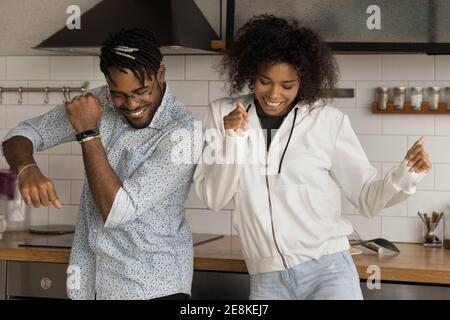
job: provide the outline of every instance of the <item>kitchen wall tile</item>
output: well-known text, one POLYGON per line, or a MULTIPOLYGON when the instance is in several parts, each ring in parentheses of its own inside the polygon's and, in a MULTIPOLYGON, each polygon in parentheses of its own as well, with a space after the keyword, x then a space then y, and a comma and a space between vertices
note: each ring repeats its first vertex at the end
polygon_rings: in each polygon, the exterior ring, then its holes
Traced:
POLYGON ((381 210, 380 215, 383 216, 407 216, 407 204, 406 200, 395 205, 385 209, 381 210))
POLYGON ((374 114, 367 108, 339 108, 340 112, 341 111, 349 117, 353 130, 358 134, 381 134, 382 130, 382 116, 374 114))
MULTIPOLYGON (((423 180, 416 186, 417 190, 434 190, 435 171, 434 168, 423 178, 423 180)), ((397 167, 400 163, 400 161, 396 162, 389 162, 383 163, 383 169, 382 167, 383 175, 384 177, 390 169, 397 167)))
MULTIPOLYGON (((102 80, 100 80, 88 81, 87 91, 88 89, 88 91, 93 89, 107 85, 106 80, 104 79, 102 80)), ((85 81, 75 80, 73 81, 71 81, 72 88, 73 87, 80 87, 84 85, 85 81)), ((78 93, 71 94, 73 95, 71 96, 82 94, 78 92, 78 93)))
POLYGON ((51 56, 50 59, 50 78, 53 80, 94 80, 94 70, 93 57, 89 56, 51 56))
POLYGON ((186 80, 222 80, 220 77, 220 72, 218 72, 217 66, 220 62, 223 56, 209 55, 203 56, 186 56, 186 80))
POLYGON ((419 218, 409 217, 382 217, 382 231, 381 235, 382 237, 394 242, 400 242, 419 243, 421 242, 422 228, 422 223, 419 218))
MULTIPOLYGON (((424 146, 429 155, 430 161, 433 163, 446 163, 450 162, 450 137, 434 136, 425 136, 425 142, 424 146)), ((409 148, 421 137, 419 136, 408 136, 408 144, 409 148)))
MULTIPOLYGON (((22 95, 22 103, 19 103, 19 96, 18 92, 3 92, 2 95, 2 104, 5 105, 24 105, 28 104, 28 97, 29 93, 27 92, 23 92, 22 95)), ((7 88, 13 88, 24 87, 22 88, 28 87, 28 81, 24 80, 20 81, 0 81, 0 87, 7 88)))
POLYGON ((209 81, 209 102, 225 97, 229 96, 228 95, 226 84, 224 81, 209 81))
POLYGON ((383 127, 383 134, 388 135, 407 135, 411 134, 416 135, 418 134, 423 135, 433 135, 435 130, 435 115, 423 115, 419 116, 415 115, 404 115, 384 115, 382 129, 383 127))
POLYGON ((71 144, 69 143, 63 143, 65 144, 58 145, 54 147, 44 151, 42 152, 48 154, 63 155, 70 154, 71 152, 71 144))
POLYGON ((439 56, 435 56, 436 64, 436 80, 449 80, 450 78, 450 56, 448 55, 437 55, 439 56))
POLYGON ((56 192, 59 199, 62 204, 69 204, 71 203, 70 199, 71 193, 71 182, 68 180, 53 180, 53 181, 55 185, 56 192))
POLYGON ((398 86, 408 87, 408 81, 357 81, 356 88, 356 106, 359 108, 367 108, 372 110, 372 104, 375 100, 376 87, 385 87, 392 88, 398 86))
POLYGON ((0 105, 0 128, 2 128, 2 129, 7 127, 6 124, 6 106, 4 105, 0 105))
POLYGON ((0 80, 5 80, 6 78, 6 57, 0 57, 0 80))
POLYGON ((6 111, 6 122, 7 128, 13 128, 17 126, 21 122, 25 120, 40 116, 48 112, 49 108, 45 106, 18 105, 8 105, 6 111))
POLYGON ((434 172, 435 176, 435 189, 437 190, 446 191, 450 191, 450 164, 434 164, 432 169, 431 172, 434 172))
POLYGON ((47 56, 10 56, 6 58, 6 71, 8 80, 40 80, 49 79, 50 74, 49 71, 50 58, 47 56))
POLYGON ((370 239, 380 237, 381 231, 381 217, 370 218, 360 215, 343 215, 343 218, 350 221, 355 229, 362 239, 370 239))
MULTIPOLYGON (((185 56, 164 56, 163 62, 166 66, 166 77, 165 75, 166 80, 170 81, 171 80, 185 80, 185 63, 186 59, 185 56)), ((199 79, 202 80, 206 80, 204 79, 199 79)))
POLYGON ((169 86, 171 91, 176 97, 176 98, 182 102, 186 105, 195 105, 204 106, 208 104, 208 81, 168 81, 169 86))
POLYGON ((79 208, 78 206, 67 205, 63 205, 62 209, 57 209, 52 206, 49 207, 49 224, 51 225, 58 224, 75 225, 77 221, 77 217, 79 208))
MULTIPOLYGON (((48 97, 48 103, 44 103, 45 95, 44 90, 41 92, 29 92, 28 95, 29 99, 27 103, 37 105, 46 105, 51 109, 58 105, 62 104, 64 99, 62 92, 49 92, 48 97)), ((59 81, 52 81, 48 80, 42 81, 35 80, 31 81, 28 81, 28 87, 40 87, 44 88, 48 86, 49 87, 58 87, 71 86, 71 80, 59 81)))
POLYGON ((194 209, 185 209, 186 218, 191 228, 193 233, 205 233, 218 234, 231 235, 231 211, 227 210, 227 211, 214 212, 210 210, 194 209))
POLYGON ((208 111, 208 107, 206 106, 186 106, 187 110, 192 114, 195 120, 203 121, 208 111))
POLYGON ((416 193, 408 198, 408 216, 417 217, 417 212, 423 212, 430 213, 434 211, 441 212, 450 205, 450 192, 440 191, 416 191, 416 193))
POLYGON ((49 220, 49 208, 47 207, 34 208, 32 207, 27 207, 28 212, 29 210, 30 218, 30 225, 32 226, 36 226, 47 225, 49 220))
POLYGON ((71 183, 71 194, 70 199, 71 197, 71 202, 69 203, 77 205, 80 204, 81 195, 82 191, 83 181, 81 180, 72 180, 71 183))
POLYGON ((382 66, 382 80, 435 80, 435 71, 434 56, 430 56, 423 54, 391 54, 387 55, 383 55, 382 66))
POLYGON ((104 74, 101 72, 100 67, 100 58, 96 56, 95 58, 94 56, 93 62, 94 76, 94 80, 105 80, 104 74))
POLYGON ((57 179, 71 179, 76 180, 83 179, 84 175, 84 167, 82 158, 80 156, 70 155, 50 155, 49 160, 50 178, 57 179))
POLYGON ((81 146, 78 142, 72 142, 71 144, 70 142, 71 148, 71 153, 74 155, 82 155, 82 151, 81 146))
MULTIPOLYGON (((192 184, 189 192, 188 197, 184 205, 185 208, 190 209, 208 209, 206 205, 204 203, 197 195, 195 191, 194 185, 192 184)), ((233 199, 231 200, 229 204, 224 207, 223 209, 233 209, 235 208, 233 199)))
POLYGON ((340 75, 341 80, 381 80, 381 55, 359 55, 353 54, 351 55, 335 55, 337 61, 339 66, 340 75))
POLYGON ((397 162, 401 161, 404 157, 406 153, 407 149, 406 148, 407 138, 402 136, 386 136, 364 135, 357 135, 370 161, 392 161, 397 162))
POLYGON ((450 117, 444 116, 436 116, 435 125, 435 134, 438 135, 445 135, 450 136, 450 117))

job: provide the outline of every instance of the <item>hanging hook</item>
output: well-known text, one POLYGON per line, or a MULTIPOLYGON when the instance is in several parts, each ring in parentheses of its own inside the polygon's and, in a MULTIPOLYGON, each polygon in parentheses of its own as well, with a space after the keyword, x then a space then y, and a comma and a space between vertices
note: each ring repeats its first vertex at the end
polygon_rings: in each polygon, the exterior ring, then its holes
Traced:
POLYGON ((70 86, 69 86, 65 88, 67 89, 66 90, 68 101, 71 101, 70 90, 70 86))
POLYGON ((3 99, 2 95, 3 91, 3 87, 0 87, 0 104, 1 104, 3 99))
POLYGON ((45 90, 45 95, 44 102, 46 105, 49 101, 49 87, 47 87, 49 86, 45 87, 44 92, 45 90))
POLYGON ((24 88, 20 87, 18 89, 19 97, 18 102, 20 105, 23 101, 23 97, 22 95, 23 89, 24 88))
POLYGON ((66 94, 66 89, 65 85, 62 89, 63 96, 64 98, 63 103, 69 102, 68 101, 66 94))

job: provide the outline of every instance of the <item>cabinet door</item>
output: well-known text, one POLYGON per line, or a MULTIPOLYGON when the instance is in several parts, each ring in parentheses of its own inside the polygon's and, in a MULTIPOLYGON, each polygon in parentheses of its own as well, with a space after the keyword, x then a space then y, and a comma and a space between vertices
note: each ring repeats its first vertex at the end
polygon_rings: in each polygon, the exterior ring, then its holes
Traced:
POLYGON ((7 283, 6 294, 8 298, 43 298, 66 299, 68 298, 66 292, 66 274, 67 264, 45 263, 17 262, 10 261, 7 264, 7 283))

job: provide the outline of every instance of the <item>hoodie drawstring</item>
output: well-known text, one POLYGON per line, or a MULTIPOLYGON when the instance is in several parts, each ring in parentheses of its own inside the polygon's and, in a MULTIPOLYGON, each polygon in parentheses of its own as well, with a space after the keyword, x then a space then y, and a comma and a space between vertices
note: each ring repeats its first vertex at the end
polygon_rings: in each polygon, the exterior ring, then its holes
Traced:
POLYGON ((295 108, 294 120, 293 121, 289 136, 287 143, 282 155, 280 162, 278 173, 279 174, 281 173, 281 169, 283 160, 288 147, 290 141, 292 136, 296 121, 298 108, 295 108))

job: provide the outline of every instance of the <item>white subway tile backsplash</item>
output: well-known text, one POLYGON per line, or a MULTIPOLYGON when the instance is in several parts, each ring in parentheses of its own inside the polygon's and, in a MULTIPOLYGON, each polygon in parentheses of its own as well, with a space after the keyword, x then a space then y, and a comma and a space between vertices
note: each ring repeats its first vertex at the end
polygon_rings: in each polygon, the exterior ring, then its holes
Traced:
POLYGON ((433 135, 435 130, 435 115, 419 115, 421 116, 404 114, 402 115, 383 115, 383 122, 382 126, 383 130, 383 134, 388 135, 433 135))
POLYGON ((191 227, 192 232, 197 233, 207 233, 216 234, 231 235, 231 211, 226 211, 214 212, 210 210, 194 209, 185 209, 185 215, 188 222, 191 227))
POLYGON ((186 80, 221 80, 217 67, 221 60, 223 56, 208 55, 203 56, 186 56, 186 80))
POLYGON ((438 135, 446 135, 450 136, 450 117, 446 116, 436 116, 435 125, 435 134, 438 135))
POLYGON ((422 240, 422 223, 419 218, 409 217, 382 217, 382 237, 394 242, 399 242, 420 243, 422 240))
POLYGON ((72 142, 71 144, 70 142, 71 148, 71 154, 76 155, 82 155, 82 151, 81 146, 78 142, 72 142))
POLYGON ((175 96, 175 97, 186 105, 195 105, 204 106, 208 104, 208 81, 168 81, 169 87, 171 91, 175 96))
POLYGON ((81 180, 72 180, 71 183, 71 197, 70 195, 71 200, 71 204, 76 204, 76 205, 80 204, 81 192, 82 194, 83 181, 81 180))
POLYGON ((50 59, 50 76, 51 80, 94 80, 94 68, 93 57, 89 56, 51 56, 50 59))
POLYGON ((41 207, 39 208, 27 207, 26 211, 29 211, 30 217, 30 225, 33 226, 39 226, 48 225, 49 213, 49 207, 41 207))
POLYGON ((94 80, 105 80, 104 74, 101 72, 100 67, 100 58, 98 57, 94 57, 93 61, 94 75, 94 80))
POLYGON ((388 55, 383 55, 382 70, 382 80, 435 80, 435 65, 434 56, 431 56, 423 54, 392 54, 388 55))
POLYGON ((48 154, 63 155, 70 154, 71 152, 71 144, 69 143, 64 143, 66 144, 61 144, 44 151, 41 152, 48 154))
POLYGON ((407 202, 405 201, 402 202, 397 204, 393 206, 381 210, 380 215, 383 216, 407 216, 407 202))
POLYGON ((13 128, 23 121, 32 118, 37 117, 46 113, 49 111, 49 108, 45 106, 18 105, 17 105, 7 106, 6 115, 6 122, 7 128, 13 128))
POLYGON ((6 128, 6 106, 2 105, 0 105, 0 128, 6 128))
MULTIPOLYGON (((431 171, 435 173, 435 186, 436 190, 446 191, 450 191, 450 164, 434 164, 431 171)), ((449 203, 450 205, 450 200, 449 203)))
POLYGON ((343 113, 347 114, 350 120, 353 130, 358 134, 381 134, 382 130, 382 115, 373 114, 370 109, 366 108, 339 108, 343 113))
POLYGON ((209 84, 209 102, 228 96, 228 91, 226 84, 226 82, 222 81, 210 81, 209 84))
POLYGON ((370 218, 360 215, 343 215, 343 218, 350 221, 352 224, 354 229, 360 235, 361 239, 371 239, 375 238, 380 237, 381 233, 381 218, 379 217, 370 218))
MULTIPOLYGON (((350 107, 348 108, 356 107, 356 95, 352 98, 337 98, 332 101, 327 101, 327 104, 331 105, 331 106, 339 108, 342 107, 350 107)), ((339 81, 339 82, 336 87, 338 88, 353 89, 356 93, 356 82, 354 81, 339 81)))
POLYGON ((408 87, 408 81, 357 81, 356 86, 356 106, 359 108, 368 108, 372 111, 372 105, 375 100, 376 87, 385 87, 392 88, 398 86, 408 87))
POLYGON ((186 106, 187 110, 192 114, 195 120, 203 121, 208 111, 208 107, 206 106, 186 106))
POLYGON ((78 213, 79 207, 77 206, 67 205, 63 205, 61 209, 57 209, 52 206, 49 207, 49 224, 52 225, 58 224, 75 225, 77 220, 78 213))
POLYGON ((49 175, 49 156, 47 155, 41 155, 35 154, 34 157, 39 168, 42 174, 48 177, 49 175))
POLYGON ((353 55, 335 55, 337 62, 338 62, 341 80, 381 80, 381 55, 353 55))
POLYGON ((56 179, 61 179, 76 180, 83 179, 84 175, 84 166, 82 157, 75 155, 49 155, 49 163, 50 177, 56 179))
POLYGON ((413 216, 417 217, 417 212, 423 212, 430 213, 434 211, 441 212, 450 205, 450 192, 440 191, 416 191, 416 193, 412 195, 408 198, 408 216, 413 216))
POLYGON ((357 135, 367 155, 369 160, 374 161, 389 161, 400 162, 404 157, 407 151, 406 146, 407 142, 407 138, 402 136, 393 136, 357 135))
POLYGON ((8 80, 38 80, 49 79, 49 69, 50 58, 47 56, 11 56, 6 58, 6 71, 8 80))
POLYGON ((0 80, 5 80, 6 78, 6 57, 0 57, 0 80))
POLYGON ((450 78, 450 56, 448 55, 439 55, 435 57, 436 61, 436 80, 449 80, 450 78))
POLYGON ((71 193, 70 189, 71 187, 71 182, 68 180, 53 180, 53 181, 55 185, 56 192, 59 199, 62 204, 69 204, 71 203, 70 199, 71 193))
MULTIPOLYGON (((185 80, 185 63, 186 59, 185 56, 164 56, 163 60, 163 64, 165 64, 166 68, 165 79, 169 81, 172 80, 185 80)), ((206 79, 201 79, 204 80, 206 79)))

